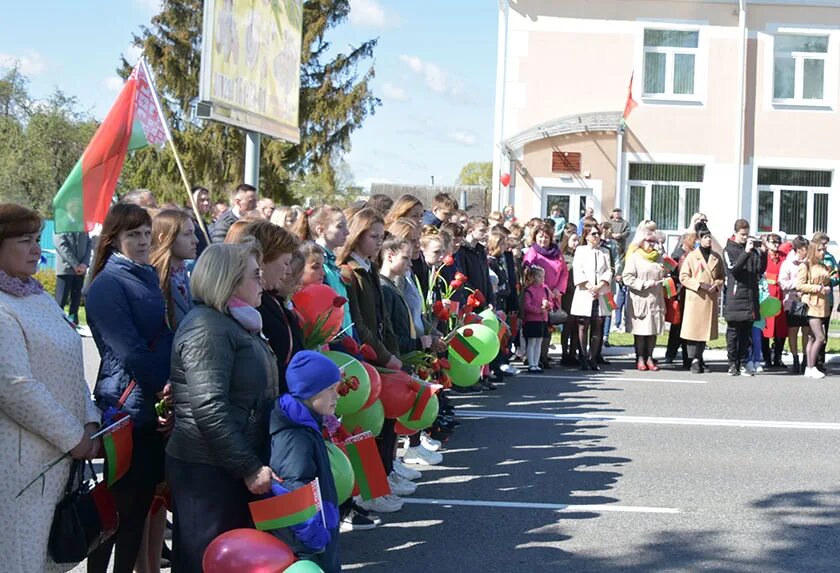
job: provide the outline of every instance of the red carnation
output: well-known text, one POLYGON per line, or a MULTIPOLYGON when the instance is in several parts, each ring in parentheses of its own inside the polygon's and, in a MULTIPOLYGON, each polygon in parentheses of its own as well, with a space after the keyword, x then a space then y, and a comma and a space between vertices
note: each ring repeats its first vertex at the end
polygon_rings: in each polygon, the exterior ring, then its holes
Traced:
POLYGON ((445 266, 450 266, 454 264, 456 262, 452 254, 445 256, 443 260, 445 266))
POLYGON ((360 352, 365 361, 372 362, 376 361, 377 357, 375 350, 371 346, 367 344, 362 344, 360 348, 360 352))

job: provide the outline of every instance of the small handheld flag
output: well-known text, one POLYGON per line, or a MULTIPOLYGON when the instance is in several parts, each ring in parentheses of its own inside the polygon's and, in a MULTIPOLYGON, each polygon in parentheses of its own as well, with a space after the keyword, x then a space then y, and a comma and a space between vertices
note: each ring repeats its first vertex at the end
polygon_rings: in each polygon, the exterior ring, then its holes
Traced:
POLYGON ((124 414, 121 419, 117 420, 102 437, 105 451, 105 470, 106 482, 109 488, 124 475, 130 467, 133 449, 133 437, 132 433, 133 425, 131 418, 124 414))
POLYGON ((359 494, 364 501, 391 494, 391 491, 374 436, 368 431, 363 433, 351 436, 343 443, 343 449, 351 463, 355 478, 354 495, 359 494))
POLYGON ((674 272, 678 268, 678 264, 676 260, 668 256, 662 258, 662 263, 666 270, 670 273, 674 272))
POLYGON ((667 277, 663 282, 663 286, 665 293, 665 298, 674 298, 677 294, 677 287, 675 282, 672 277, 667 277))
POLYGON ((311 482, 297 489, 281 495, 249 503, 249 509, 253 520, 257 529, 264 531, 289 527, 304 522, 317 514, 321 509, 321 496, 318 477, 311 482))
POLYGON ((615 300, 612 291, 604 293, 600 296, 602 300, 610 311, 614 311, 618 309, 618 306, 615 300))

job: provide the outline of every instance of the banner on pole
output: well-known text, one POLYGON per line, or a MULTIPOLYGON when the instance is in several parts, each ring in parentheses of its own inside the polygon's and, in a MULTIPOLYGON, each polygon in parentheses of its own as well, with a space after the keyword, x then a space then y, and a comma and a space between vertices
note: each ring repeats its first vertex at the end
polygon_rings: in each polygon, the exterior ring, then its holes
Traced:
POLYGON ((197 116, 210 119, 298 144, 300 137, 298 122, 299 112, 300 65, 303 9, 301 0, 204 0, 204 12, 202 57, 197 116))

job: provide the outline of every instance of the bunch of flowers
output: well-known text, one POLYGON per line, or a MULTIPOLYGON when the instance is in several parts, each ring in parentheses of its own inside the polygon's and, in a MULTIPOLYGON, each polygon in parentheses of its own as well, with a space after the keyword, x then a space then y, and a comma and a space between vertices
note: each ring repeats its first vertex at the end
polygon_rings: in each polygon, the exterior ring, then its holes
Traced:
POLYGON ((444 358, 438 358, 431 354, 420 351, 412 351, 401 356, 400 358, 404 365, 410 366, 415 373, 416 377, 426 382, 439 384, 445 388, 450 388, 452 385, 451 377, 443 370, 448 370, 451 366, 448 360, 444 358))

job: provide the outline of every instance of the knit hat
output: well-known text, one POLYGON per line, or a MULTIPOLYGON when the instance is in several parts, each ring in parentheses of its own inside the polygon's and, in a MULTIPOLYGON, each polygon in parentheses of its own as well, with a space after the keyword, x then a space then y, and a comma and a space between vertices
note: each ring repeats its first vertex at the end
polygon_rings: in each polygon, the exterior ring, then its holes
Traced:
POLYGON ((338 383, 342 377, 338 366, 329 359, 321 354, 316 352, 304 350, 295 354, 288 366, 286 372, 286 382, 291 395, 300 400, 305 400, 338 383))

